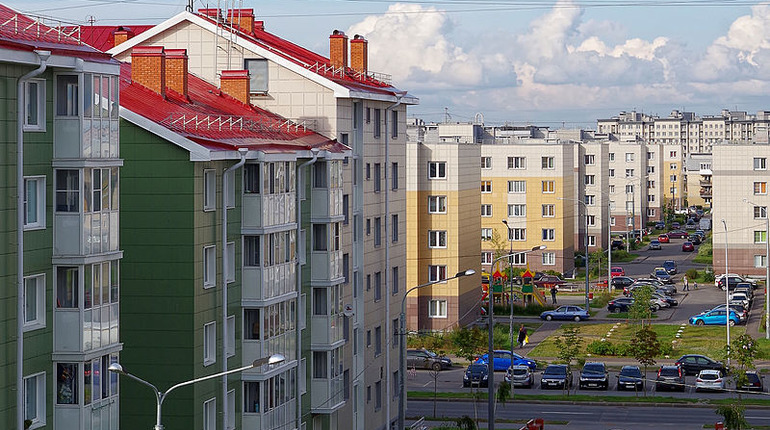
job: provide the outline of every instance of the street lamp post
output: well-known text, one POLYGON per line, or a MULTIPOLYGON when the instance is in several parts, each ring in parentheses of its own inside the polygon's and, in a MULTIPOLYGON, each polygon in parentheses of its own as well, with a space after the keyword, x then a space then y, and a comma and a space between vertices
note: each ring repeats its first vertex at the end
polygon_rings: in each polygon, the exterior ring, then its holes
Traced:
POLYGON ((399 405, 398 428, 404 430, 406 400, 405 385, 405 376, 406 364, 405 360, 406 348, 406 314, 405 301, 409 293, 418 289, 465 276, 470 276, 476 273, 474 269, 469 269, 457 273, 452 277, 429 282, 408 289, 404 294, 401 305, 401 311, 399 319, 400 328, 399 337, 399 348, 400 352, 399 363, 399 405))
POLYGON ((585 302, 586 312, 589 312, 590 301, 589 298, 589 268, 588 239, 588 221, 587 204, 583 201, 578 199, 559 197, 558 200, 568 200, 576 202, 582 205, 584 209, 585 219, 584 243, 585 255, 585 302))
MULTIPOLYGON (((514 337, 513 332, 514 327, 513 316, 513 280, 512 271, 513 259, 509 257, 509 283, 510 293, 509 297, 510 307, 510 314, 509 333, 511 349, 511 354, 513 354, 513 341, 514 337)), ((512 229, 508 224, 507 220, 503 219, 502 222, 506 227, 507 229, 510 246, 509 254, 513 254, 513 242, 512 229)))
POLYGON ((726 334, 727 342, 726 346, 727 356, 727 365, 729 368, 730 362, 730 320, 729 293, 728 258, 728 238, 726 221, 723 218, 721 221, 724 227, 725 239, 725 271, 723 279, 724 284, 725 288, 726 310, 726 334))
POLYGON ((156 396, 156 423, 153 430, 163 430, 164 428, 161 422, 161 417, 162 403, 171 392, 176 389, 185 386, 194 384, 198 382, 245 371, 265 364, 273 365, 281 363, 285 361, 285 357, 281 354, 275 354, 268 357, 255 360, 252 364, 235 369, 206 376, 177 384, 162 392, 154 385, 125 371, 119 363, 113 363, 108 367, 108 371, 116 373, 125 376, 151 388, 156 396))
POLYGON ((612 210, 613 201, 608 199, 607 227, 608 241, 608 272, 607 285, 608 291, 612 291, 611 278, 611 269, 612 255, 611 257, 612 249, 612 231, 610 222, 612 210))
MULTIPOLYGON (((770 291, 770 216, 769 218, 765 212, 765 221, 766 225, 765 236, 765 243, 766 247, 765 262, 766 270, 765 289, 766 306, 765 313, 765 338, 770 340, 770 294, 767 293, 770 291)), ((744 198, 743 201, 755 207, 759 206, 744 198)))

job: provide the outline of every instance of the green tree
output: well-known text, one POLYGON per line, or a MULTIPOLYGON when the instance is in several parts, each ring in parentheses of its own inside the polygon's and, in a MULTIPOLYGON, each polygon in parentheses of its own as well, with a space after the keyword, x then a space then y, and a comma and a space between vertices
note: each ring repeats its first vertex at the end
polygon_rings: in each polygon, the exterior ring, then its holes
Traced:
POLYGON ((738 430, 751 428, 745 417, 745 406, 738 404, 728 404, 720 406, 716 409, 716 413, 724 418, 723 422, 726 428, 730 430, 738 430))
MULTIPOLYGON (((637 361, 642 365, 644 370, 643 375, 646 375, 648 366, 652 366, 656 364, 654 357, 660 354, 661 344, 657 338, 657 334, 650 325, 642 325, 635 333, 630 342, 631 350, 632 354, 637 361)), ((643 393, 646 397, 646 388, 643 393)))
POLYGON ((468 415, 464 415, 464 416, 457 419, 456 420, 456 426, 462 430, 476 430, 477 428, 475 421, 470 417, 468 415))
POLYGON ((497 394, 497 401, 505 406, 506 401, 511 397, 511 384, 504 380, 498 385, 497 394))
POLYGON ((589 253, 589 260, 590 272, 592 276, 606 275, 607 271, 608 258, 606 252, 601 248, 596 251, 589 253))
POLYGON ((453 353, 458 356, 464 358, 469 361, 473 361, 477 356, 479 351, 487 344, 484 332, 477 327, 469 328, 462 327, 454 331, 451 335, 453 353))
POLYGON ((652 286, 648 285, 643 285, 636 288, 633 293, 634 301, 633 305, 629 309, 629 317, 637 323, 641 325, 649 324, 651 322, 652 314, 652 310, 650 307, 650 303, 653 291, 652 286))
MULTIPOLYGON (((558 357, 561 361, 569 365, 575 359, 579 356, 583 342, 580 336, 580 327, 575 325, 568 325, 563 327, 562 334, 555 338, 555 344, 559 350, 558 357)), ((569 396, 569 388, 565 385, 564 389, 569 396)))
MULTIPOLYGON (((758 353, 755 340, 750 336, 745 333, 733 339, 731 347, 729 351, 731 359, 733 363, 730 370, 733 374, 736 387, 740 387, 748 383, 748 379, 745 373, 749 370, 754 369, 754 361, 758 353)), ((741 390, 737 391, 739 402, 741 399, 741 390)))

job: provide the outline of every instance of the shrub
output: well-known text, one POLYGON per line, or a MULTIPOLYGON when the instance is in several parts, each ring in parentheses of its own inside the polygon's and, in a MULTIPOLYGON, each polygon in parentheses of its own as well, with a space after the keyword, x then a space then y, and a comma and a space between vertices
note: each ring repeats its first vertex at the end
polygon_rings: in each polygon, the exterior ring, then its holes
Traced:
POLYGON ((693 268, 694 269, 691 269, 687 270, 685 274, 689 280, 694 280, 697 278, 698 274, 697 270, 693 268))
POLYGON ((602 342, 597 340, 592 342, 587 345, 586 350, 589 353, 593 355, 612 356, 616 355, 616 346, 612 342, 606 341, 602 342))
POLYGON ((711 282, 715 281, 715 276, 713 272, 714 271, 706 271, 705 273, 704 271, 703 280, 705 282, 711 282))

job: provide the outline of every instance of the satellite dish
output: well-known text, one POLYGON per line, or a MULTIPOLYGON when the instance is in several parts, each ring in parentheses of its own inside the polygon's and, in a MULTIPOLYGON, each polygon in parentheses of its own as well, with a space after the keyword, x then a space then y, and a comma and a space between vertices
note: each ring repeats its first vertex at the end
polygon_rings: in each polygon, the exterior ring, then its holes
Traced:
POLYGON ((343 309, 342 314, 346 317, 350 317, 354 315, 355 314, 354 312, 353 305, 351 304, 345 304, 343 307, 343 309))

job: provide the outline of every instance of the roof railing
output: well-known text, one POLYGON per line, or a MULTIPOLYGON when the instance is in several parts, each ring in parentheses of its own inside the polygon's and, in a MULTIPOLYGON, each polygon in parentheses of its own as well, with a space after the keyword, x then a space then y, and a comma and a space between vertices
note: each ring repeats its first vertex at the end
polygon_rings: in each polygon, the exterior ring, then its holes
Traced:
POLYGON ((363 82, 365 82, 373 80, 386 85, 390 85, 392 81, 392 75, 370 71, 363 72, 355 71, 349 68, 341 67, 335 67, 326 63, 315 62, 317 63, 305 66, 310 70, 316 73, 324 75, 342 78, 347 77, 363 82))
POLYGON ((14 14, 11 18, 0 24, 0 28, 13 34, 26 36, 39 40, 54 40, 61 43, 71 43, 82 44, 81 37, 80 25, 74 25, 50 18, 26 14, 14 14))
POLYGON ((282 132, 280 131, 292 132, 307 131, 308 127, 305 121, 297 122, 287 119, 276 119, 278 120, 252 118, 240 116, 226 116, 197 114, 193 115, 187 114, 173 114, 173 113, 160 122, 174 129, 186 131, 253 131, 258 132, 263 131, 282 132))

